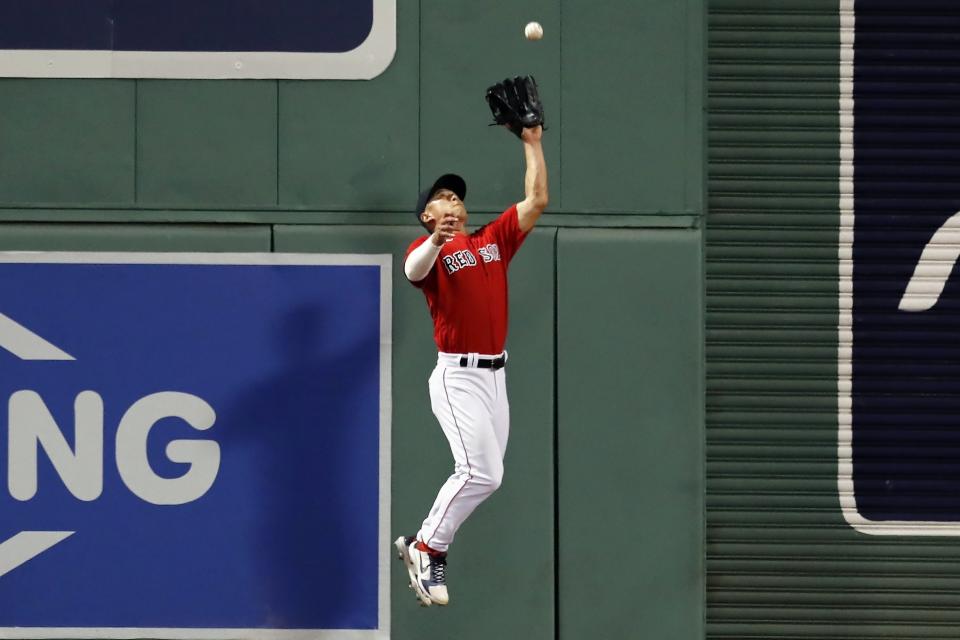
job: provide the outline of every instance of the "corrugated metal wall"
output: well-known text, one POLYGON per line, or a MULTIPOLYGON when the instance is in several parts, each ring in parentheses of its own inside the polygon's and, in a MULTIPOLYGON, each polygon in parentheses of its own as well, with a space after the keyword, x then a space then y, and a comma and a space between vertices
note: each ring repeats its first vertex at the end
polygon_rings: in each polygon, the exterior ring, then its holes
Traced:
MULTIPOLYGON (((868 536, 851 528, 842 515, 838 494, 838 323, 849 329, 851 314, 838 314, 838 263, 841 133, 850 135, 849 120, 839 118, 841 21, 850 37, 852 0, 711 0, 709 7, 709 205, 706 242, 707 301, 707 501, 708 639, 772 639, 831 638, 866 639, 960 638, 960 543, 957 538, 868 536)), ((898 24, 897 3, 885 2, 889 25, 898 24)), ((879 70, 891 60, 879 55, 872 57, 879 70)), ((944 19, 959 10, 941 2, 944 19)), ((877 240, 894 241, 881 225, 877 240)), ((922 36, 905 45, 922 48, 922 36)), ((957 57, 938 56, 945 67, 957 57)), ((843 371, 850 371, 851 362, 840 362, 843 371)))

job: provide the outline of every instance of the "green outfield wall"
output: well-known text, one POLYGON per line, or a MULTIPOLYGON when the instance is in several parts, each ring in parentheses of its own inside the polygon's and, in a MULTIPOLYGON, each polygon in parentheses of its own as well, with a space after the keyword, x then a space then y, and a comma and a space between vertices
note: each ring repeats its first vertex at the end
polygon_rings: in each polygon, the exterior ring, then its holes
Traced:
POLYGON ((464 525, 450 558, 451 607, 421 610, 410 595, 398 563, 392 574, 392 635, 393 639, 693 639, 705 637, 704 500, 704 305, 702 223, 705 207, 705 4, 698 1, 611 2, 398 0, 398 42, 395 60, 379 78, 359 81, 0 80, 0 250, 321 252, 390 254, 394 257, 392 523, 395 534, 414 532, 451 466, 446 443, 430 411, 426 382, 436 354, 423 295, 404 281, 401 260, 407 244, 420 233, 410 214, 419 186, 444 170, 466 177, 471 223, 482 223, 523 197, 523 146, 509 133, 489 127, 484 88, 505 76, 534 73, 540 84, 548 125, 544 138, 551 194, 550 208, 511 266, 510 385, 512 425, 503 488, 464 525), (545 38, 536 44, 522 39, 523 24, 534 18, 544 24, 545 38))

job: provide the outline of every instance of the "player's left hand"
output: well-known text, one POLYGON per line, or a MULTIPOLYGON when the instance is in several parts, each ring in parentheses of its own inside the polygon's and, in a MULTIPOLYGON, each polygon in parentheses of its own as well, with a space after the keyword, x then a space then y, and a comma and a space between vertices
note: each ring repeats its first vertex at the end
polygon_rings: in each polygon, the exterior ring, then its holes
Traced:
POLYGON ((494 120, 494 125, 504 125, 518 137, 522 137, 522 129, 527 128, 534 128, 545 123, 543 105, 540 101, 537 84, 533 76, 518 76, 513 78, 508 78, 487 88, 485 97, 494 120))

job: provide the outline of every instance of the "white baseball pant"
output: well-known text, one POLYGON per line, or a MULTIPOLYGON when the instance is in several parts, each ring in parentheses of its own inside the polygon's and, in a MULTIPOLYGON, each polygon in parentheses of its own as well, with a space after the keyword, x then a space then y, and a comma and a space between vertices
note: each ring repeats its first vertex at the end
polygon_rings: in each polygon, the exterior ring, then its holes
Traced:
POLYGON ((429 380, 429 386, 432 408, 448 441, 454 460, 454 472, 441 488, 431 509, 416 537, 434 550, 446 552, 459 527, 474 510, 500 486, 503 475, 503 461, 509 433, 509 410, 504 369, 476 368, 477 358, 495 358, 501 355, 439 353, 437 364, 429 380), (462 356, 468 357, 469 366, 459 366, 462 356))

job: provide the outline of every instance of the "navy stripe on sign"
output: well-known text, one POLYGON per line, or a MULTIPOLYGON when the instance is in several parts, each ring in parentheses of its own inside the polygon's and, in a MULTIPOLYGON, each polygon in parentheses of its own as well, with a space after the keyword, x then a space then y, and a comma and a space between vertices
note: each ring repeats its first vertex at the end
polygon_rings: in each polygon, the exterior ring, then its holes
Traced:
POLYGON ((373 0, 203 0, 85 0, 0 0, 0 50, 63 50, 166 51, 197 51, 341 53, 357 48, 369 35, 373 22, 373 0))
MULTIPOLYGON (((954 1, 857 0, 854 69, 854 202, 852 350, 852 453, 854 490, 859 514, 872 521, 960 522, 960 300, 960 278, 954 269, 935 305, 926 310, 901 310, 901 300, 925 247, 937 230, 960 209, 960 60, 960 16, 954 1)), ((949 247, 939 262, 949 265, 949 247)))

